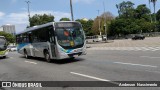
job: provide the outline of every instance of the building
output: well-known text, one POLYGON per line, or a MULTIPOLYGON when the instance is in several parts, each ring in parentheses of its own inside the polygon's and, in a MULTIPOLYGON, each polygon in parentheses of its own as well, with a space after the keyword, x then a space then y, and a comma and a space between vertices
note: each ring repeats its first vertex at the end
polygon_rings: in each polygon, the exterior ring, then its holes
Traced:
POLYGON ((13 35, 15 35, 16 34, 15 29, 15 25, 7 24, 5 25, 4 25, 0 27, 0 31, 5 31, 3 32, 9 33, 13 35))
POLYGON ((87 21, 89 20, 86 18, 82 18, 82 20, 87 21))
POLYGON ((0 31, 3 31, 3 27, 0 27, 0 31))

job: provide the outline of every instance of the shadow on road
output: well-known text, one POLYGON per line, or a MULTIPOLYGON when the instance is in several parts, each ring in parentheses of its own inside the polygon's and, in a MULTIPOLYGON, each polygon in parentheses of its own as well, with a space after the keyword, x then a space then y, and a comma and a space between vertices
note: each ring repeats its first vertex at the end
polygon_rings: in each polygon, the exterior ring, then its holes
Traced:
MULTIPOLYGON (((50 62, 54 64, 59 64, 59 65, 63 64, 67 64, 81 61, 86 60, 82 58, 77 57, 79 58, 71 59, 66 59, 56 60, 54 59, 50 62)), ((30 59, 26 59, 27 60, 32 60, 44 62, 48 62, 43 58, 35 57, 31 57, 30 59)), ((24 59, 26 58, 24 56, 20 56, 20 58, 24 58, 24 59)))
POLYGON ((0 60, 7 59, 10 57, 0 57, 0 60))
POLYGON ((82 58, 76 58, 74 59, 67 59, 57 60, 53 60, 53 63, 58 64, 65 64, 77 62, 85 60, 82 58))

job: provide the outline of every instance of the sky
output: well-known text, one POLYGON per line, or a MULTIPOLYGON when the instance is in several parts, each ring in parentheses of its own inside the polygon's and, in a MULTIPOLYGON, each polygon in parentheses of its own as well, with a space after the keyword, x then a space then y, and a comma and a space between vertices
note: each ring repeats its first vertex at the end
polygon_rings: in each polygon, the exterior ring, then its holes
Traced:
MULTIPOLYGON (((98 14, 98 10, 100 10, 99 15, 103 13, 104 12, 103 1, 105 5, 105 10, 110 12, 115 16, 119 15, 118 14, 117 9, 115 5, 120 3, 124 1, 131 1, 135 4, 134 6, 136 9, 137 5, 144 4, 146 4, 148 8, 149 5, 148 0, 72 0, 73 6, 74 19, 83 19, 81 18, 94 19, 98 14)), ((0 0, 0 26, 7 24, 12 24, 16 26, 16 33, 23 31, 27 26, 29 22, 28 21, 28 7, 26 2, 24 2, 29 0, 0 0)), ((55 21, 58 21, 63 17, 71 18, 70 11, 70 0, 30 0, 31 3, 29 4, 30 8, 29 7, 30 11, 32 17, 35 14, 44 14, 44 13, 53 15, 55 17, 55 21)), ((157 12, 160 8, 160 0, 157 0, 156 6, 156 10, 157 12)), ((153 12, 153 7, 152 8, 152 14, 153 12)), ((151 6, 153 6, 153 5, 151 2, 151 6)))

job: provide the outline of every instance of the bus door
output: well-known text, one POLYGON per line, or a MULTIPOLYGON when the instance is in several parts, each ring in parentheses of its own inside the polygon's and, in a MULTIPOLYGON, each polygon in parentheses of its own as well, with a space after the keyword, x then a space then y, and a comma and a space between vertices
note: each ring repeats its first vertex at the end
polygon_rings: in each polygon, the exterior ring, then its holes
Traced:
POLYGON ((51 57, 52 59, 56 59, 56 43, 54 30, 52 25, 50 28, 49 26, 49 32, 50 46, 50 51, 51 57))
POLYGON ((32 43, 32 34, 31 32, 28 33, 29 43, 30 43, 32 44, 29 44, 29 49, 28 49, 30 53, 27 53, 31 56, 34 56, 32 43))

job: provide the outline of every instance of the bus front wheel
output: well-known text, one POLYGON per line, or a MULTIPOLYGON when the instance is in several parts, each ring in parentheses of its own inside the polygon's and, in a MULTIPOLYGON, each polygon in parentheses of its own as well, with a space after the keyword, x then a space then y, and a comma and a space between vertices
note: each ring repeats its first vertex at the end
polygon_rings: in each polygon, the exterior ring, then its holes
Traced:
POLYGON ((50 56, 48 51, 45 51, 44 56, 46 61, 50 63, 51 61, 50 56))

